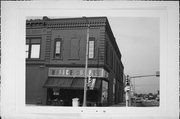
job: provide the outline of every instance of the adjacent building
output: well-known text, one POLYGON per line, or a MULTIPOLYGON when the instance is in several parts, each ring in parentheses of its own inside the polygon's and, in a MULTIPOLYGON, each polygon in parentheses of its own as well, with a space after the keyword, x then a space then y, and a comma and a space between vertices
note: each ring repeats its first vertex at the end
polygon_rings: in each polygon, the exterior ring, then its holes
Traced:
POLYGON ((83 102, 84 82, 85 61, 85 57, 87 33, 88 23, 90 26, 89 38, 88 57, 88 76, 87 105, 90 106, 96 105, 99 106, 107 106, 122 102, 123 100, 124 89, 123 88, 123 81, 124 67, 121 61, 121 54, 115 39, 109 23, 107 17, 70 18, 52 19, 47 17, 44 17, 41 19, 26 20, 26 104, 52 105, 56 105, 71 106, 73 98, 78 98, 81 106, 83 102))

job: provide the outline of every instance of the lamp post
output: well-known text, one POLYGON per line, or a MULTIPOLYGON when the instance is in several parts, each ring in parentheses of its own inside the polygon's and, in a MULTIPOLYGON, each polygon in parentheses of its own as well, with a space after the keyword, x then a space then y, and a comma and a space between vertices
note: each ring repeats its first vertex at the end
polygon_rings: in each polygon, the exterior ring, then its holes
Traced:
POLYGON ((86 51, 85 64, 85 71, 84 84, 84 95, 83 102, 83 106, 86 107, 86 103, 87 91, 87 79, 88 65, 88 55, 89 41, 89 33, 90 25, 86 17, 82 17, 85 18, 87 25, 87 36, 86 47, 86 51))

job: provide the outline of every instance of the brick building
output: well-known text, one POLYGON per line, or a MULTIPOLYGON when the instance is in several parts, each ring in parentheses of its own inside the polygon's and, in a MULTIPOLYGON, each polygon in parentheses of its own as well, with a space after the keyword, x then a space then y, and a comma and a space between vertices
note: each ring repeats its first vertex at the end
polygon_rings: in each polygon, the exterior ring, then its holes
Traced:
POLYGON ((87 92, 87 105, 94 105, 94 104, 106 106, 115 104, 123 101, 123 75, 124 67, 121 61, 121 54, 116 42, 113 34, 111 30, 110 25, 106 17, 98 17, 78 18, 71 18, 51 19, 47 17, 43 17, 43 19, 39 19, 29 20, 26 21, 26 104, 54 105, 72 106, 72 98, 79 98, 80 104, 82 106, 83 99, 84 81, 85 53, 86 49, 87 27, 87 20, 90 25, 88 64, 88 74, 91 75, 91 86, 87 92))

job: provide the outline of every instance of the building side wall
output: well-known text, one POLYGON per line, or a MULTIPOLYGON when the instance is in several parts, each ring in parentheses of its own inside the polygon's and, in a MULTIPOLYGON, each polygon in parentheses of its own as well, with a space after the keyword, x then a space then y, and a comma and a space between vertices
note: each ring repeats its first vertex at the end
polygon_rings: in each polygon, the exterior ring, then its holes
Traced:
POLYGON ((41 104, 45 105, 46 103, 46 96, 47 92, 46 88, 43 88, 43 86, 45 82, 47 79, 47 68, 43 67, 45 66, 39 65, 27 65, 26 68, 26 104, 41 104))
POLYGON ((110 72, 109 75, 109 81, 108 90, 109 88, 108 93, 108 101, 109 105, 113 105, 115 102, 114 103, 113 92, 113 80, 114 76, 112 72, 110 72))
POLYGON ((105 65, 106 69, 110 72, 109 79, 109 99, 110 105, 115 104, 113 103, 118 103, 123 101, 123 78, 124 66, 123 68, 121 60, 118 56, 113 45, 112 46, 112 42, 111 38, 112 39, 108 34, 106 31, 105 38, 105 44, 106 48, 105 55, 105 65), (114 84, 113 80, 116 79, 115 90, 116 88, 115 93, 115 99, 113 99, 113 82, 114 84))

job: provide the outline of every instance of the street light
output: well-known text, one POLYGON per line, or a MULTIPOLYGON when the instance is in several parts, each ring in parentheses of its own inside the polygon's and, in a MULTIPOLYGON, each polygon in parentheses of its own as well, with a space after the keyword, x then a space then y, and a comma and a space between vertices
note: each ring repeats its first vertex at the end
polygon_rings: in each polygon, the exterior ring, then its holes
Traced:
POLYGON ((86 52, 85 65, 85 71, 84 84, 84 93, 83 104, 84 108, 86 106, 86 102, 87 88, 87 75, 88 61, 88 55, 89 41, 89 33, 90 25, 86 17, 82 17, 86 20, 87 26, 87 35, 86 48, 86 52))

